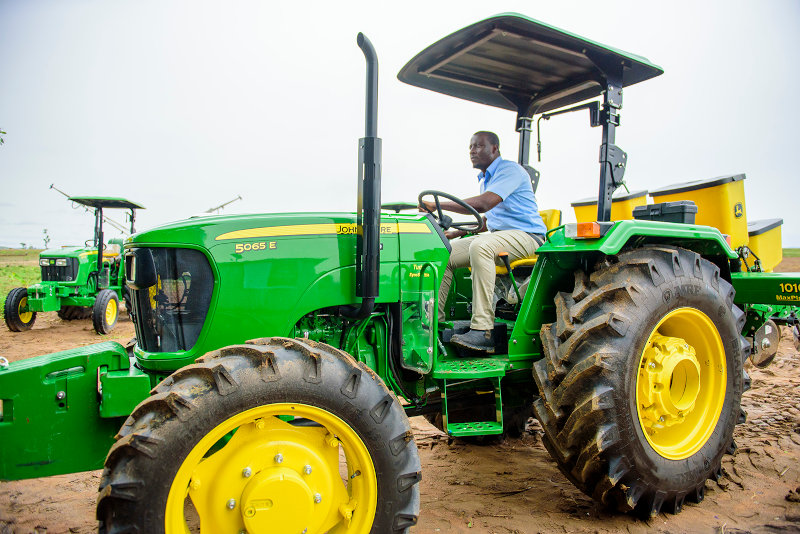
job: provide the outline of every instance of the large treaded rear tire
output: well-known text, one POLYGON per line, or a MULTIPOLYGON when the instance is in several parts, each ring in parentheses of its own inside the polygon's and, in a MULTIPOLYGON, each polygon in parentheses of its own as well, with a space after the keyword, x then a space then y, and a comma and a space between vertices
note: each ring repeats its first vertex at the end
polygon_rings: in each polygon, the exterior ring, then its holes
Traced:
POLYGON ((92 317, 92 308, 83 306, 64 306, 56 312, 60 319, 67 321, 87 319, 92 317))
MULTIPOLYGON (((663 509, 678 514, 685 500, 700 502, 704 496, 705 479, 721 477, 721 457, 736 450, 732 435, 736 424, 744 422, 745 414, 740 407, 741 395, 750 385, 742 366, 750 351, 740 332, 744 325, 744 313, 733 304, 734 290, 721 276, 718 267, 690 250, 668 247, 644 247, 609 258, 587 277, 582 271, 576 272, 573 293, 559 293, 555 299, 557 322, 544 326, 541 333, 545 357, 534 365, 533 375, 542 396, 534 402, 534 412, 544 428, 544 443, 564 474, 583 492, 610 507, 651 517, 663 509), (676 460, 660 453, 645 434, 637 400, 638 381, 644 374, 644 352, 659 324, 677 312, 709 317, 707 335, 720 340, 718 362, 725 361, 725 372, 718 377, 721 394, 708 401, 721 404, 718 418, 698 432, 712 432, 695 443, 696 452, 686 451, 686 457, 676 460)), ((696 355, 702 366, 705 355, 696 355)))
MULTIPOLYGON (((100 533, 139 532, 173 534, 164 524, 175 519, 168 514, 170 497, 176 493, 182 501, 189 489, 195 490, 195 474, 208 462, 222 467, 213 476, 199 477, 230 492, 207 513, 230 513, 225 530, 240 532, 251 485, 237 492, 229 477, 231 468, 235 479, 242 483, 242 467, 252 465, 252 481, 273 492, 270 496, 296 490, 298 485, 269 474, 278 468, 272 460, 276 450, 283 450, 280 469, 299 455, 291 450, 293 444, 302 449, 300 438, 290 444, 272 425, 285 425, 272 416, 241 423, 231 441, 253 434, 259 453, 232 464, 217 462, 219 453, 227 453, 225 445, 207 450, 202 445, 225 423, 255 410, 308 408, 345 422, 344 432, 335 433, 345 447, 344 433, 363 444, 374 467, 377 500, 373 522, 355 530, 359 533, 403 533, 416 523, 419 511, 420 461, 407 416, 398 401, 373 371, 334 347, 307 340, 280 338, 266 338, 214 351, 165 379, 134 411, 122 427, 106 459, 97 505, 100 533), (191 483, 185 478, 188 489, 178 482, 187 465, 192 473, 191 483), (194 468, 191 460, 199 449, 204 454, 194 468), (236 504, 224 509, 229 496, 236 504)), ((287 480, 299 480, 312 472, 303 468, 304 459, 299 470, 283 473, 287 480)), ((282 519, 304 518, 301 503, 282 519)), ((357 472, 348 478, 356 480, 354 488, 369 476, 357 472)), ((331 496, 323 494, 319 506, 325 505, 331 496)), ((266 531, 283 531, 272 523, 266 531)), ((263 531, 250 527, 246 530, 253 534, 263 531)), ((314 466, 314 476, 324 468, 314 466)), ((259 495, 260 502, 267 502, 266 495, 259 495)), ((335 438, 327 443, 338 448, 335 438)), ((363 507, 355 512, 366 513, 369 509, 363 507)), ((239 442, 232 454, 242 450, 239 442)), ((310 449, 308 457, 315 457, 316 452, 310 449)), ((178 522, 183 523, 183 507, 178 522)))

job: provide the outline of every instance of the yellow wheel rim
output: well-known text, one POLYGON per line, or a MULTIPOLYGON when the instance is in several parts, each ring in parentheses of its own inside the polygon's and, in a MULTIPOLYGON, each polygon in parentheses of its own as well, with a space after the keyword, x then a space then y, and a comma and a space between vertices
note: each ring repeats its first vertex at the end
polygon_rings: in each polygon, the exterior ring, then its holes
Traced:
POLYGON ((118 310, 117 302, 113 299, 110 299, 107 305, 105 312, 105 317, 107 325, 112 325, 116 321, 118 310))
POLYGON ((200 440, 183 462, 172 483, 166 504, 165 517, 165 534, 184 534, 188 532, 186 511, 193 507, 204 533, 231 532, 321 533, 326 532, 362 534, 371 531, 377 504, 377 476, 370 454, 362 440, 348 424, 324 409, 304 404, 277 403, 253 408, 225 420, 200 440), (295 426, 283 419, 302 418, 315 422, 318 426, 295 426))
POLYGON ((679 308, 668 313, 653 330, 644 348, 640 361, 636 387, 637 416, 646 439, 659 455, 667 459, 678 460, 688 458, 702 448, 716 427, 725 399, 727 376, 725 351, 719 332, 708 316, 695 308, 679 308))
POLYGON ((28 324, 31 321, 33 316, 33 312, 29 311, 23 311, 27 306, 27 295, 20 300, 18 307, 18 315, 22 323, 28 324))

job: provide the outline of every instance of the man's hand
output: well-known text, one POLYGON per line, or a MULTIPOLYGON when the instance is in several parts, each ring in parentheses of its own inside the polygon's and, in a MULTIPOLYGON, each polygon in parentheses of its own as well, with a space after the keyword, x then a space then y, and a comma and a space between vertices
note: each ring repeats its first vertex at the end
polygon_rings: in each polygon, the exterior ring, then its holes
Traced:
POLYGON ((450 230, 446 232, 445 233, 445 237, 449 240, 450 240, 467 235, 467 232, 460 230, 450 230))
POLYGON ((435 203, 423 200, 419 206, 418 207, 419 211, 422 212, 427 212, 436 213, 436 207, 435 203))
MULTIPOLYGON (((487 191, 478 196, 465 199, 462 200, 474 209, 479 213, 484 213, 493 208, 502 201, 502 197, 490 191, 487 191)), ((469 215, 471 214, 470 210, 454 202, 446 201, 440 202, 441 209, 445 211, 469 215)), ((437 213, 436 203, 423 200, 419 207, 419 211, 425 211, 424 204, 431 213, 437 213)))

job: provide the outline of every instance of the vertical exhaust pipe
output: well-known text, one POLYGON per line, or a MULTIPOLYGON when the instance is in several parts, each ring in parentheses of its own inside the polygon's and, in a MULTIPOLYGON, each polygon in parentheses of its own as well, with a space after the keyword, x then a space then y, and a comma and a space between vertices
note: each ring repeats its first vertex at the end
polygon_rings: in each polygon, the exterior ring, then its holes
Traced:
POLYGON ((357 43, 366 58, 366 99, 365 136, 359 140, 359 165, 358 178, 357 221, 356 296, 362 298, 361 308, 348 316, 364 318, 372 311, 379 289, 379 261, 380 235, 379 231, 381 178, 381 139, 377 137, 377 107, 378 65, 377 56, 371 43, 365 35, 358 33, 357 43))
MULTIPOLYGON (((98 251, 97 260, 98 277, 103 268, 103 249, 104 237, 102 229, 103 215, 102 206, 95 209, 95 240, 98 251)), ((98 279, 97 289, 99 289, 99 277, 98 279)))
POLYGON ((377 138, 377 109, 378 65, 377 56, 374 48, 370 41, 362 32, 357 35, 357 44, 361 49, 365 57, 367 70, 366 71, 366 104, 365 137, 377 138))

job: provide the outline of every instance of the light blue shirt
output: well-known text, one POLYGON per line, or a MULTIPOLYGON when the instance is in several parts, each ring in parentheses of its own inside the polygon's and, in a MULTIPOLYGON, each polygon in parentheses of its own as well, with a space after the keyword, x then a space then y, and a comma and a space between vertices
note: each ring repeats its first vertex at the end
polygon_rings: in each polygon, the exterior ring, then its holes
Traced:
POLYGON ((485 172, 481 172, 478 176, 481 194, 489 190, 501 197, 502 201, 486 213, 487 226, 490 231, 505 230, 521 230, 529 233, 546 234, 546 227, 538 211, 538 207, 529 176, 522 166, 512 161, 502 159, 498 157, 489 166, 485 172))

